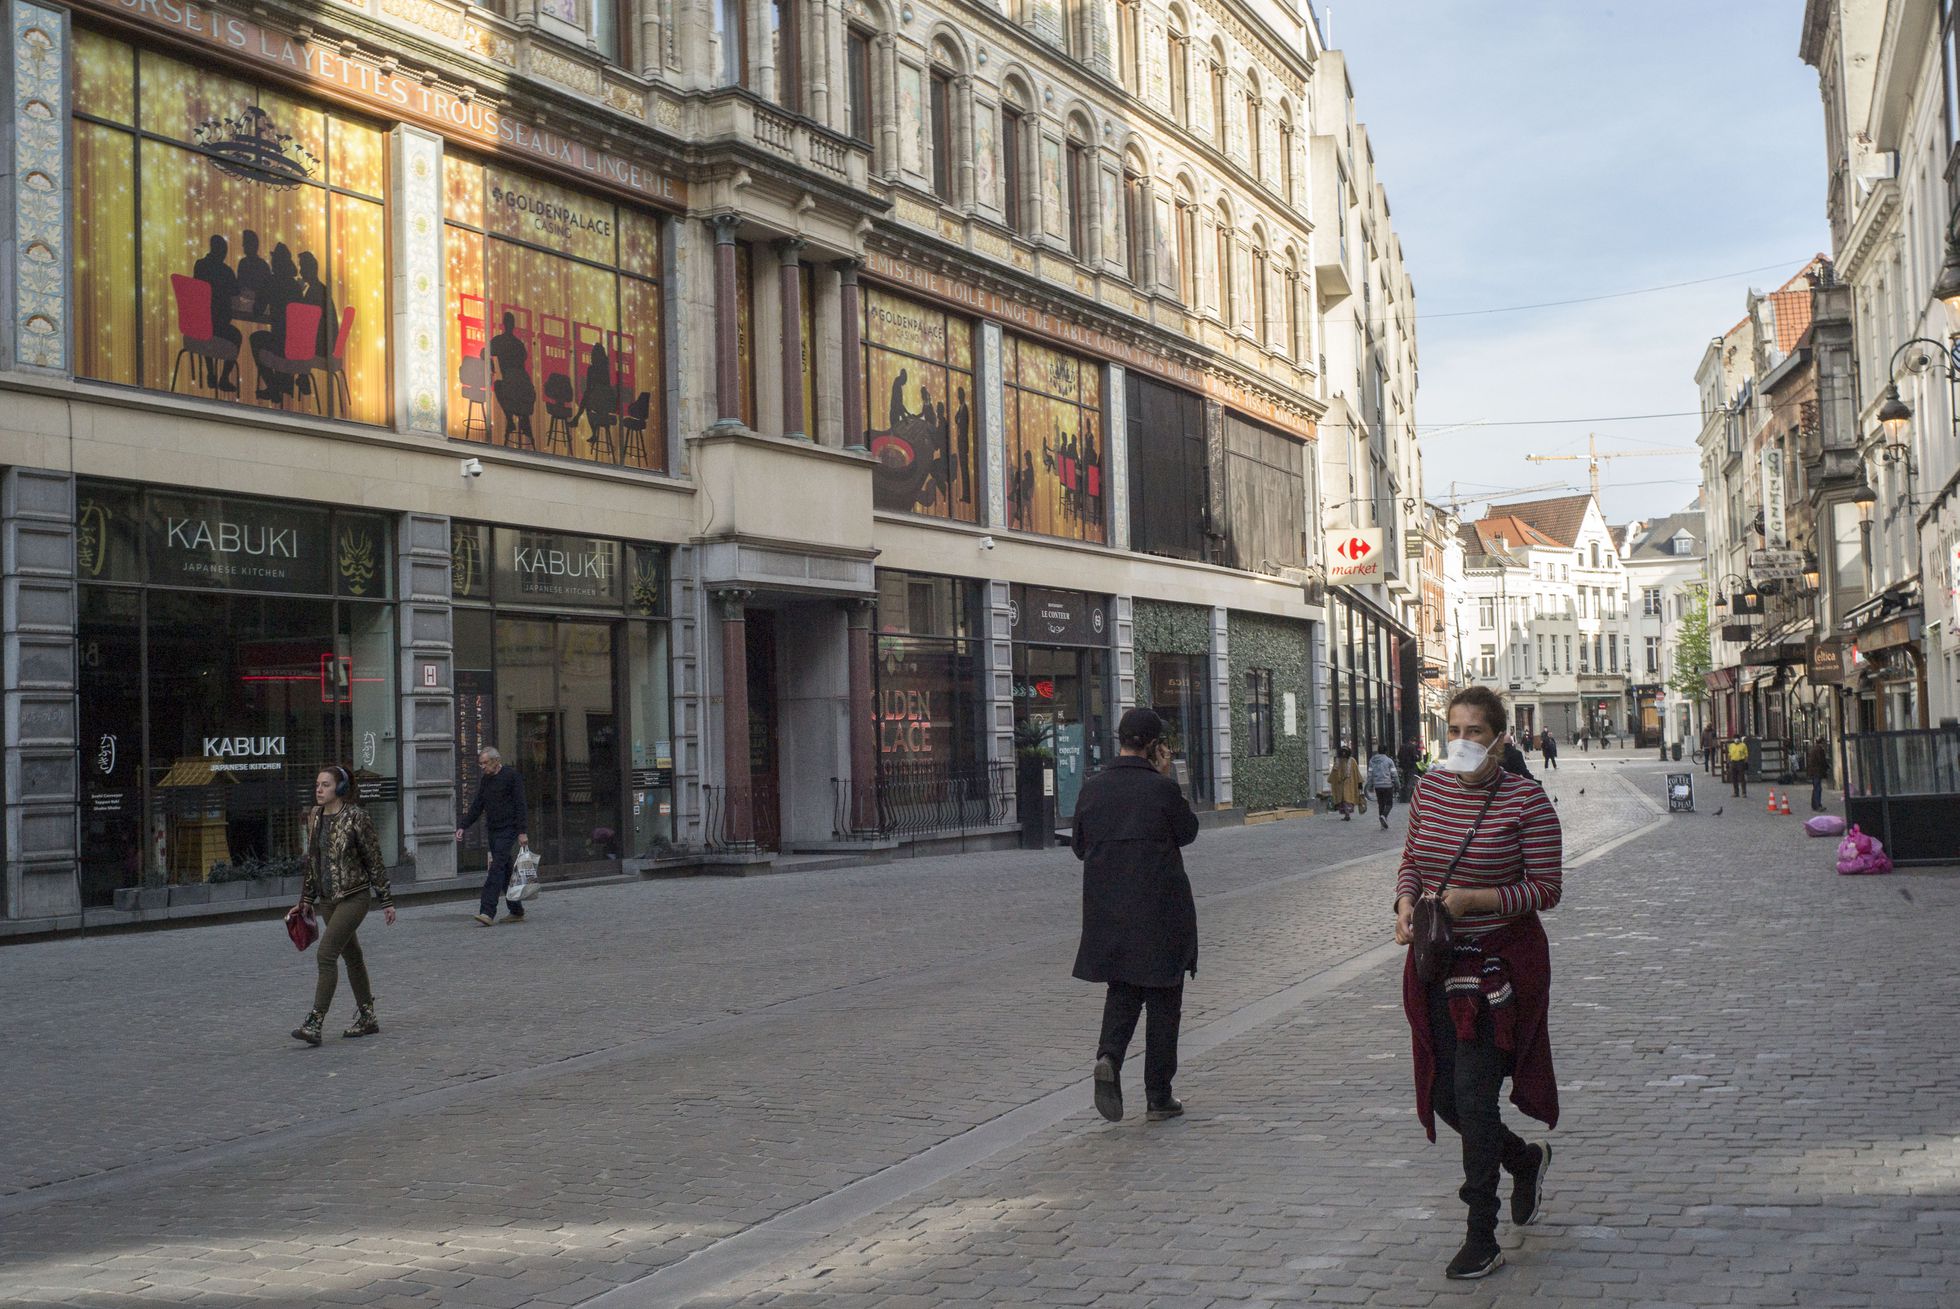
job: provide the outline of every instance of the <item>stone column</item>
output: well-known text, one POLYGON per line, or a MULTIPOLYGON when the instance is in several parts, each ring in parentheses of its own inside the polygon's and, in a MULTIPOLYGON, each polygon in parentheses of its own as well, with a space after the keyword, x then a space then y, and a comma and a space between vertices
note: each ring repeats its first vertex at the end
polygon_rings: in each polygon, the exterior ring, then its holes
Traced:
POLYGON ((836 262, 840 285, 840 336, 842 357, 841 380, 843 444, 846 449, 863 450, 866 429, 863 387, 863 370, 861 289, 858 276, 862 260, 847 259, 836 262))
POLYGON ((13 467, 0 476, 0 584, 5 587, 4 677, 5 841, 4 881, 0 881, 0 916, 11 919, 41 919, 80 915, 78 801, 78 714, 76 664, 75 506, 73 476, 59 471, 13 467))
POLYGON ((432 133, 403 125, 391 131, 390 151, 393 188, 389 235, 393 267, 392 354, 394 358, 396 423, 400 431, 439 436, 444 433, 447 378, 445 368, 443 210, 443 140, 432 133))
POLYGON ((851 825, 856 832, 872 832, 878 828, 878 745, 874 735, 875 715, 872 684, 873 638, 871 628, 872 602, 866 598, 848 601, 849 725, 848 737, 851 766, 851 825))
POLYGON ((453 834, 457 818, 450 519, 442 515, 406 514, 397 523, 397 572, 400 607, 399 691, 402 841, 419 882, 456 876, 457 847, 453 834))
POLYGON ((1120 365, 1110 364, 1105 366, 1103 397, 1106 428, 1104 435, 1104 474, 1107 480, 1106 511, 1109 544, 1114 548, 1127 551, 1131 546, 1129 509, 1126 370, 1120 365))
POLYGON ((1215 605, 1211 610, 1210 657, 1212 715, 1212 739, 1214 766, 1214 801, 1220 807, 1230 807, 1233 801, 1232 679, 1229 648, 1229 610, 1215 605))
POLYGON ((1118 595, 1113 598, 1114 662, 1116 673, 1116 714, 1118 718, 1138 702, 1135 651, 1134 597, 1127 595, 1118 595))
POLYGON ((776 248, 779 256, 779 299, 782 320, 781 345, 782 426, 784 437, 807 440, 802 361, 804 316, 802 310, 801 255, 805 243, 797 238, 777 242, 776 248))
POLYGON ((4 58, 0 58, 0 125, 5 143, 0 148, 0 296, 0 343, 7 366, 63 374, 72 369, 70 309, 73 258, 69 217, 71 182, 68 154, 70 28, 65 10, 24 0, 11 0, 7 10, 4 58))
POLYGON ((739 346, 739 318, 736 234, 740 219, 737 214, 720 214, 711 219, 715 234, 715 318, 717 427, 741 426, 739 346))
MULTIPOLYGON (((990 764, 1008 769, 1007 794, 1012 805, 1014 795, 1016 758, 1014 738, 1013 670, 1011 590, 1008 581, 985 582, 987 638, 984 648, 988 726, 986 737, 987 756, 990 764)), ((1016 807, 1008 815, 1008 822, 1019 821, 1016 807)))
POLYGON ((752 787, 749 768, 750 722, 747 687, 745 606, 752 593, 742 589, 719 589, 713 594, 720 610, 722 638, 722 731, 723 775, 726 796, 720 832, 707 831, 708 841, 718 838, 733 846, 747 846, 753 842, 752 787))
POLYGON ((987 499, 986 526, 998 528, 1010 527, 1006 491, 1007 479, 1012 470, 1007 465, 1004 437, 1003 331, 999 324, 983 320, 981 324, 981 375, 976 381, 983 441, 987 499))

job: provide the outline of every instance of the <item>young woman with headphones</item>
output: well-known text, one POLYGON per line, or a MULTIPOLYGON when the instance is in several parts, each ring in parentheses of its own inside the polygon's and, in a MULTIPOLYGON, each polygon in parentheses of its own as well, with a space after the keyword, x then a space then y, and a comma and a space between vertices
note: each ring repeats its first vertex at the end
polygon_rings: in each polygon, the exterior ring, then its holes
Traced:
POLYGON ((343 958, 358 1008, 355 1020, 341 1035, 351 1038, 379 1033, 370 981, 356 933, 373 900, 382 903, 386 923, 392 925, 396 917, 385 865, 371 818, 349 799, 352 781, 344 768, 330 764, 317 772, 315 786, 315 805, 308 817, 306 866, 300 903, 303 911, 317 907, 322 926, 317 948, 318 976, 312 1010, 292 1036, 317 1047, 322 1041, 322 1025, 336 989, 340 962, 343 958))

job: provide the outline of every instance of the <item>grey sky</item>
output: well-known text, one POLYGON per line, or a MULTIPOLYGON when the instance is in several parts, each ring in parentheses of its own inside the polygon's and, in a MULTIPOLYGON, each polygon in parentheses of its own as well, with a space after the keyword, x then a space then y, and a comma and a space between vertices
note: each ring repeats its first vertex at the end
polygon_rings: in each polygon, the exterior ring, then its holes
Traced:
MULTIPOLYGON (((1828 245, 1821 117, 1815 73, 1797 58, 1802 5, 1796 0, 1654 0, 1606 5, 1590 0, 1337 0, 1331 7, 1332 45, 1344 50, 1416 290, 1418 315, 1439 315, 1613 293, 1776 266, 1702 285, 1555 309, 1419 319, 1418 424, 1687 412, 1698 405, 1692 374, 1708 341, 1743 317, 1747 288, 1774 289, 1828 245)), ((1427 495, 1449 495, 1451 479, 1516 488, 1560 479, 1584 489, 1585 463, 1529 464, 1524 454, 1583 452, 1589 425, 1477 427, 1424 440, 1427 495)), ((1602 466, 1602 498, 1609 521, 1671 513, 1695 494, 1697 460, 1686 456, 1609 461, 1602 466)), ((1591 424, 1603 448, 1693 447, 1699 421, 1689 417, 1591 424)))

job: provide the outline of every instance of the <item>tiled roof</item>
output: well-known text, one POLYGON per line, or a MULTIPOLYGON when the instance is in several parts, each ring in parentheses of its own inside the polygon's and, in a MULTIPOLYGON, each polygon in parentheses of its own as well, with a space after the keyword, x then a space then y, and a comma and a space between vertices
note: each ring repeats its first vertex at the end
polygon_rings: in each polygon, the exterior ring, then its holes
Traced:
POLYGON ((1512 516, 1529 524, 1548 539, 1545 544, 1569 547, 1575 543, 1578 530, 1583 524, 1591 497, 1588 493, 1544 500, 1491 506, 1485 521, 1495 517, 1512 516))
POLYGON ((1510 515, 1488 515, 1473 525, 1488 551, 1492 543, 1501 536, 1510 546, 1554 546, 1558 544, 1523 519, 1510 515))
POLYGON ((1683 558, 1665 551, 1662 547, 1681 531, 1685 531, 1695 540, 1694 552, 1700 554, 1705 548, 1705 517, 1700 511, 1683 511, 1654 521, 1627 555, 1629 561, 1641 560, 1683 558))

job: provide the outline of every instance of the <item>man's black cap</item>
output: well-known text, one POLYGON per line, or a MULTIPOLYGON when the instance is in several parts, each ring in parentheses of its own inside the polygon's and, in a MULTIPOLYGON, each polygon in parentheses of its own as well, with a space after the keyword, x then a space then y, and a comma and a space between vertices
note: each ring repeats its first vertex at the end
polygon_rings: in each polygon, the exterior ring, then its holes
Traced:
POLYGON ((1121 718, 1118 729, 1119 742, 1122 747, 1134 749, 1145 747, 1160 739, 1163 734, 1163 725, 1160 716, 1150 708, 1138 706, 1127 710, 1121 718))

